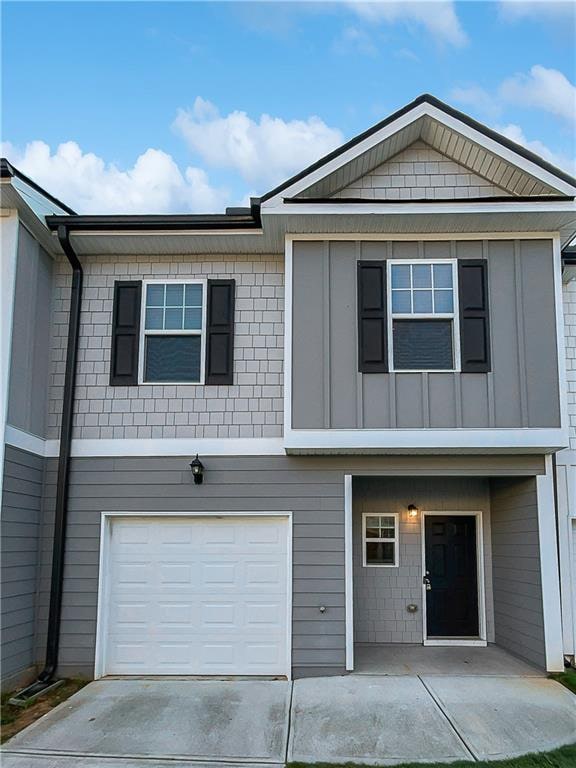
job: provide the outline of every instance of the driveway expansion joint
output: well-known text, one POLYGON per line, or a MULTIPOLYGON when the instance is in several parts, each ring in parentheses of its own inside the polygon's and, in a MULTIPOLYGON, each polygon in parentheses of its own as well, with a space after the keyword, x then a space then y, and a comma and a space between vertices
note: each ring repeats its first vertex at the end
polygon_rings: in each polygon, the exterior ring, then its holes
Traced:
POLYGON ((443 706, 441 701, 427 685, 419 674, 418 678, 425 689, 445 719, 455 735, 461 743, 463 747, 470 756, 470 759, 475 762, 478 762, 478 758, 471 749, 443 706))

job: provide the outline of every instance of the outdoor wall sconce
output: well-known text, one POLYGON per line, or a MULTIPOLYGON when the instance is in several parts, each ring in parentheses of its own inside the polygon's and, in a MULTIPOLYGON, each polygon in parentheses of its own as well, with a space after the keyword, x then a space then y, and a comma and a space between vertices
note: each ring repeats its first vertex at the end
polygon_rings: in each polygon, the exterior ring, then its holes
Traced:
POLYGON ((409 504, 407 509, 408 511, 408 516, 411 518, 416 518, 418 515, 418 507, 413 504, 409 504))
POLYGON ((191 469, 195 484, 202 484, 203 478, 204 467, 202 463, 199 459, 197 454, 193 461, 189 464, 191 469))

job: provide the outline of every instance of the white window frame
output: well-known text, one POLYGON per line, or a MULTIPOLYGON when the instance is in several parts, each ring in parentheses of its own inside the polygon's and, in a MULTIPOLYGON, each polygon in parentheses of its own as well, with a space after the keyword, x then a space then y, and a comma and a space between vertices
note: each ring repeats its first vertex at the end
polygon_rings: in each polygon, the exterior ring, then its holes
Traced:
POLYGON ((207 313, 207 279, 158 278, 142 280, 142 292, 139 347, 139 366, 138 379, 140 385, 157 386, 199 386, 204 385, 205 379, 206 337, 207 313), (179 329, 171 330, 167 329, 151 330, 145 330, 147 286, 155 284, 202 285, 202 325, 200 330, 179 329), (145 368, 146 336, 167 336, 166 335, 201 336, 200 365, 200 378, 198 382, 182 381, 148 381, 144 379, 145 368))
POLYGON ((370 568, 374 567, 379 568, 395 568, 399 567, 399 513, 385 512, 367 512, 362 514, 362 547, 363 567, 370 568), (366 550, 366 546, 368 542, 383 542, 394 543, 394 563, 387 564, 385 563, 367 563, 366 550), (368 517, 392 517, 394 520, 394 538, 380 538, 376 539, 367 537, 366 533, 368 517))
POLYGON ((387 305, 389 309, 387 313, 388 359, 389 371, 395 373, 449 373, 460 372, 461 368, 460 351, 459 302, 457 259, 392 259, 387 261, 387 305), (392 285, 391 277, 393 265, 413 266, 421 264, 434 265, 439 264, 443 265, 450 264, 452 268, 453 313, 393 313, 392 308, 392 285), (452 320, 453 326, 452 342, 453 368, 449 369, 399 369, 394 368, 393 329, 393 320, 440 320, 447 319, 452 320))

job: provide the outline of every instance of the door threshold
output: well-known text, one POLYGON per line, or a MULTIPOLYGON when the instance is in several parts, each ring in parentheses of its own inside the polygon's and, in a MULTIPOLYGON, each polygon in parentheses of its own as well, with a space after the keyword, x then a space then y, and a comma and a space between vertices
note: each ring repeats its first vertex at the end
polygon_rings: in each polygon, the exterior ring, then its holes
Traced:
POLYGON ((488 644, 486 640, 476 637, 477 638, 463 637, 435 637, 433 638, 428 638, 423 641, 423 646, 440 646, 487 647, 488 644))

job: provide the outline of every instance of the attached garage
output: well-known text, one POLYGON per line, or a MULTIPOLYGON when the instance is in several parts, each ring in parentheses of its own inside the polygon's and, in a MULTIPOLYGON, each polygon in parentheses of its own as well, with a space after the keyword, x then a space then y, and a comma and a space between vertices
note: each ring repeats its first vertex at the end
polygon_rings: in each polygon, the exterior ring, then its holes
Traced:
POLYGON ((96 677, 107 675, 247 675, 290 676, 291 560, 290 518, 285 513, 281 516, 143 516, 103 515, 96 663, 96 677))

